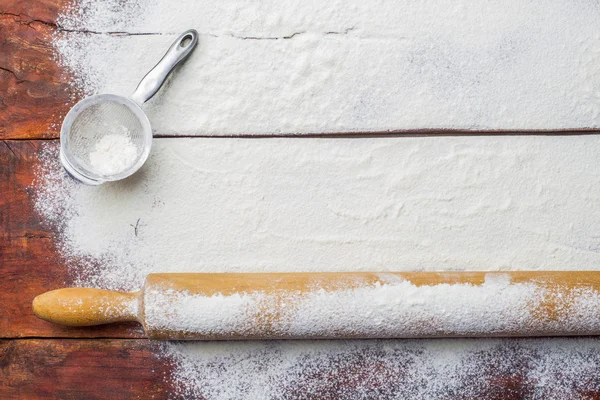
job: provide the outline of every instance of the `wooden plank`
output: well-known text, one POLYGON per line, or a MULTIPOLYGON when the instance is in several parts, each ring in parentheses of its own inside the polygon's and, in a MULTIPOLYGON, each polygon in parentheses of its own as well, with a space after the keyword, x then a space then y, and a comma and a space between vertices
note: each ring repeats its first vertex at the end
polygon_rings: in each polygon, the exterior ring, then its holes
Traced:
POLYGON ((45 228, 33 208, 31 187, 37 162, 36 156, 40 145, 40 141, 0 141, 0 276, 0 305, 0 337, 48 336, 69 337, 143 337, 142 332, 138 324, 107 326, 90 329, 78 329, 59 327, 40 320, 34 316, 31 307, 31 302, 35 296, 48 290, 64 287, 68 279, 67 270, 58 254, 55 241, 57 233, 45 228))
MULTIPOLYGON (((85 25, 85 21, 76 29, 66 29, 55 23, 59 14, 70 0, 5 0, 0 6, 0 139, 57 138, 62 118, 82 94, 69 85, 73 75, 57 64, 57 55, 51 43, 53 35, 57 33, 73 35, 83 40, 90 39, 90 53, 94 54, 93 43, 116 48, 115 68, 120 79, 114 86, 99 89, 122 92, 136 86, 140 76, 123 73, 132 67, 124 61, 132 50, 151 40, 156 48, 167 46, 172 38, 171 31, 165 27, 162 32, 153 32, 157 22, 154 18, 148 27, 143 25, 128 27, 132 33, 105 34, 85 25)), ((310 112, 304 119, 317 115, 316 120, 303 127, 281 124, 247 126, 243 124, 231 125, 230 116, 218 109, 210 110, 211 106, 223 107, 232 96, 218 87, 205 87, 198 94, 207 104, 199 107, 209 116, 210 124, 194 122, 177 113, 189 112, 189 94, 178 95, 176 90, 171 89, 167 102, 150 111, 157 136, 229 136, 291 136, 298 129, 306 136, 339 135, 418 135, 439 134, 452 135, 505 133, 560 134, 599 133, 597 124, 562 124, 550 121, 531 125, 513 125, 509 121, 468 125, 453 123, 448 116, 436 121, 430 116, 417 124, 399 122, 401 117, 410 113, 403 112, 383 128, 367 124, 361 125, 361 119, 353 120, 355 111, 371 101, 379 102, 390 109, 378 117, 367 113, 368 118, 378 121, 398 109, 404 109, 393 101, 386 101, 386 95, 363 99, 352 107, 348 106, 347 124, 341 127, 323 125, 325 118, 318 112, 310 112), (213 121, 224 118, 226 129, 213 121)), ((286 58, 290 65, 282 65, 274 74, 269 67, 280 63, 281 46, 292 46, 291 40, 274 40, 270 37, 261 38, 215 34, 225 26, 236 21, 221 20, 215 27, 201 15, 214 15, 203 11, 194 21, 203 32, 201 44, 203 55, 196 54, 197 62, 207 63, 199 68, 190 66, 181 70, 179 77, 170 84, 180 87, 207 74, 207 79, 212 80, 219 76, 240 81, 256 80, 257 71, 270 71, 263 74, 270 83, 278 78, 285 84, 293 68, 302 63, 286 58), (230 61, 221 57, 223 51, 233 54, 251 54, 252 58, 241 62, 248 65, 265 63, 265 67, 255 66, 243 71, 247 76, 242 75, 230 61), (254 46, 253 51, 242 51, 236 46, 254 46), (213 66, 218 73, 205 66, 213 66)), ((341 26, 324 34, 333 50, 339 47, 336 41, 343 37, 357 41, 349 47, 365 46, 358 54, 371 51, 375 46, 377 35, 397 34, 393 28, 388 26, 385 31, 369 31, 341 26)), ((298 114, 293 102, 278 101, 270 92, 262 90, 262 85, 257 85, 256 92, 248 95, 255 102, 257 96, 264 96, 263 101, 273 101, 275 106, 287 104, 292 116, 298 114)), ((538 109, 531 101, 520 104, 516 95, 509 91, 505 107, 538 109)), ((152 67, 161 54, 157 52, 156 57, 140 57, 138 68, 141 72, 152 67)), ((596 107, 595 103, 582 95, 573 99, 583 103, 583 109, 596 107)), ((516 77, 523 78, 537 68, 515 68, 516 77)), ((379 56, 367 56, 365 61, 378 60, 372 68, 356 66, 357 71, 376 69, 379 62, 379 56)), ((402 70, 391 59, 384 71, 402 70)), ((507 54, 518 59, 524 56, 506 48, 507 54)), ((425 87, 438 79, 433 76, 423 80, 425 87)), ((379 45, 381 53, 390 53, 388 44, 379 45)), ((288 52, 299 57, 303 56, 292 47, 288 52)), ((408 51, 400 46, 394 54, 408 51)), ((469 111, 451 108, 453 112, 464 113, 469 111)), ((341 92, 347 88, 341 85, 336 92, 341 92)), ((230 112, 237 115, 237 104, 230 112)), ((586 56, 595 52, 583 49, 586 56)), ((343 111, 331 111, 338 117, 343 111)), ((334 110, 338 100, 329 105, 334 110)), ((122 10, 104 11, 119 14, 122 10)), ((558 107, 559 111, 566 110, 566 106, 558 107)), ((548 115, 558 114, 549 109, 548 115)), ((390 74, 388 80, 397 78, 390 74)), ((350 92, 344 99, 352 97, 350 92)), ((330 99, 331 92, 324 99, 330 99)))
POLYGON ((33 1, 13 0, 4 0, 0 6, 0 139, 9 138, 39 138, 58 137, 61 119, 78 97, 69 87, 69 74, 57 65, 55 52, 50 42, 52 36, 58 28, 56 22, 59 11, 68 1, 62 0, 37 0, 33 1))
POLYGON ((598 41, 594 39, 600 13, 588 3, 555 3, 551 6, 524 2, 487 3, 474 7, 434 7, 429 1, 402 2, 380 1, 376 7, 298 3, 283 11, 275 2, 266 2, 257 12, 268 20, 257 19, 250 8, 238 4, 240 12, 232 13, 217 4, 203 3, 177 9, 168 1, 157 1, 137 9, 129 4, 113 8, 105 1, 85 3, 82 9, 72 8, 64 23, 73 33, 62 35, 66 63, 74 68, 86 89, 129 94, 182 28, 195 27, 201 34, 199 48, 155 99, 145 106, 156 134, 166 136, 275 136, 336 134, 445 133, 497 133, 509 129, 529 132, 590 130, 598 132, 598 103, 590 94, 590 87, 598 87, 598 41))
POLYGON ((167 398, 168 394, 173 392, 168 378, 171 366, 168 360, 161 359, 156 355, 157 343, 144 340, 51 340, 30 339, 26 340, 0 340, 0 399, 98 399, 102 398, 121 399, 147 398, 158 399, 167 398))

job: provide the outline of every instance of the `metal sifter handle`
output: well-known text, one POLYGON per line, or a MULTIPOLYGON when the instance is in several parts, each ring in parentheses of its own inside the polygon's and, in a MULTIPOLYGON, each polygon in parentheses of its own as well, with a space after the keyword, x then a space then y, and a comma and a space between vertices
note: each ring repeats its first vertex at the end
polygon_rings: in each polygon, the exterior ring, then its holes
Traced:
POLYGON ((131 97, 133 101, 139 104, 144 103, 154 96, 161 87, 168 76, 177 64, 187 58, 195 47, 198 41, 198 33, 195 29, 190 29, 177 38, 163 57, 152 70, 148 72, 139 84, 131 97))

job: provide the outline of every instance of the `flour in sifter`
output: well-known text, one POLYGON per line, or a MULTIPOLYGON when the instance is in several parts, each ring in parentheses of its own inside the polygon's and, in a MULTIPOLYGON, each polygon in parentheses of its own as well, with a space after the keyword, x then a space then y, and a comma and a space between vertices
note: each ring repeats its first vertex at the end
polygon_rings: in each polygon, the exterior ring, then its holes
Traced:
POLYGON ((138 157, 138 150, 126 134, 108 134, 98 140, 93 151, 89 155, 89 159, 91 166, 93 166, 96 172, 102 175, 112 175, 120 173, 124 171, 133 165, 138 157))

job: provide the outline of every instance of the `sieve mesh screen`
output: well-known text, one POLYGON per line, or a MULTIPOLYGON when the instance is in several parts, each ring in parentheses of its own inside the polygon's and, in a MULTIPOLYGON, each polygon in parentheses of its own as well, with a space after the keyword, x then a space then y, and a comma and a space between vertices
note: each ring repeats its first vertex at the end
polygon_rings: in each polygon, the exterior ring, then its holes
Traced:
POLYGON ((90 165, 89 154, 94 151, 95 146, 104 136, 117 134, 126 136, 135 145, 138 157, 142 154, 145 144, 144 129, 138 117, 130 108, 123 104, 113 101, 103 101, 92 103, 80 111, 75 118, 68 133, 68 151, 70 155, 71 162, 76 162, 81 169, 95 175, 94 168, 90 165))

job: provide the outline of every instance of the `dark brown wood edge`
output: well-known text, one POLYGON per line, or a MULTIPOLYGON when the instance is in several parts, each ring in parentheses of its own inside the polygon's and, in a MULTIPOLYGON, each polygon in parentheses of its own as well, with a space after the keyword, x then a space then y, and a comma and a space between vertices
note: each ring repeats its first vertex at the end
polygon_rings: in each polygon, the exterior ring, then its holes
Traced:
POLYGON ((0 3, 0 139, 16 138, 20 139, 47 138, 58 137, 60 122, 68 110, 80 97, 74 92, 69 84, 70 78, 69 74, 58 66, 55 52, 51 44, 51 38, 59 28, 56 21, 60 11, 70 0, 37 0, 33 1, 5 0, 0 3))
POLYGON ((146 340, 136 340, 34 339, 5 340, 0 339, 0 398, 5 399, 142 399, 169 399, 177 390, 173 385, 171 375, 173 368, 173 361, 161 355, 159 343, 146 340))

